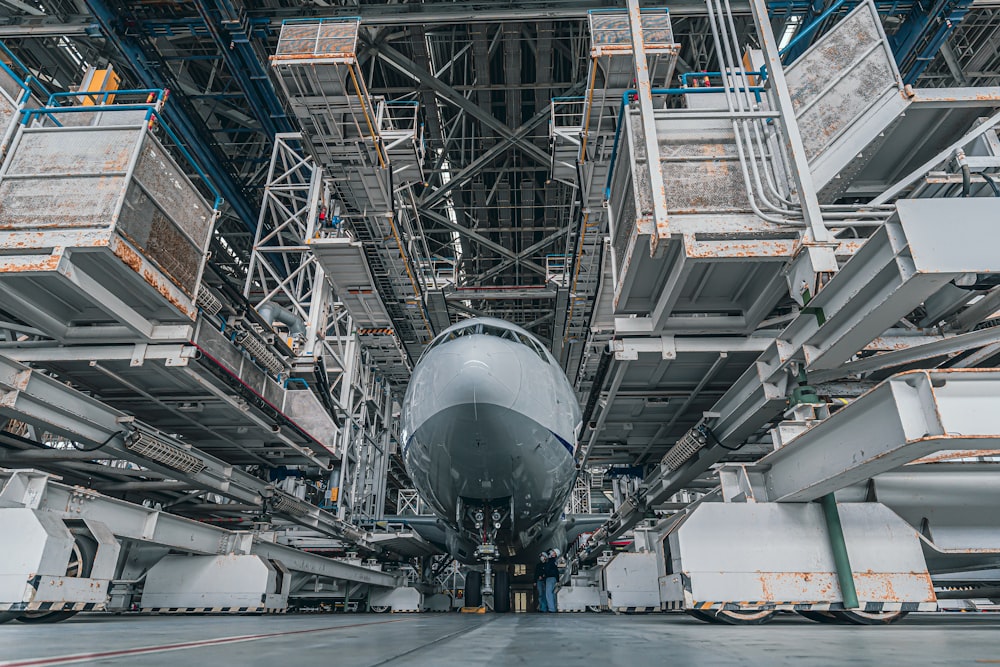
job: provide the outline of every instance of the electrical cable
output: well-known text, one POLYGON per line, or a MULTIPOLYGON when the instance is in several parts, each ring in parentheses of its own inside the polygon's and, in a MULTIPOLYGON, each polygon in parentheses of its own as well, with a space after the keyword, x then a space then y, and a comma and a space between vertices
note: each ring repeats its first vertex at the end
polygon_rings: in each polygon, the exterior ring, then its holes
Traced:
POLYGON ((979 176, 980 175, 986 182, 990 187, 995 197, 1000 197, 1000 187, 996 182, 991 176, 984 172, 980 172, 979 176))
POLYGON ((108 444, 116 437, 126 435, 126 431, 122 430, 111 434, 106 440, 93 447, 85 447, 74 441, 71 442, 72 446, 79 451, 90 452, 98 451, 108 444))
POLYGON ((722 443, 714 433, 712 429, 706 425, 701 425, 697 429, 712 440, 714 444, 729 451, 736 451, 745 446, 746 442, 735 447, 730 447, 722 443))

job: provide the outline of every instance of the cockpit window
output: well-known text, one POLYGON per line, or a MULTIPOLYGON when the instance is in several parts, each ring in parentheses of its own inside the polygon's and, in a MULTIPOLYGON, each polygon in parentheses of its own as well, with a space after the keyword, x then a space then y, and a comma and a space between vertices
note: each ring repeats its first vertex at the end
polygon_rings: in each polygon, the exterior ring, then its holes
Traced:
POLYGON ((494 336, 527 346, 533 351, 544 361, 548 364, 549 360, 540 344, 528 336, 507 328, 499 327, 488 324, 478 323, 450 331, 447 335, 442 335, 430 343, 421 356, 425 355, 431 350, 446 342, 464 336, 477 334, 494 336))

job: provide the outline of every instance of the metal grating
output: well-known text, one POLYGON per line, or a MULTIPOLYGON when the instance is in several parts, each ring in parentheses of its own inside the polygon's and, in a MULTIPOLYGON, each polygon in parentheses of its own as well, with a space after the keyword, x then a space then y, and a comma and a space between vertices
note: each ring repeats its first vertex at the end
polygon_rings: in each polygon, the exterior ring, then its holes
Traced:
POLYGON ((354 57, 360 19, 346 19, 342 20, 324 20, 305 22, 286 22, 282 27, 275 55, 279 60, 282 56, 293 57, 313 56, 318 57, 354 57))
MULTIPOLYGON (((631 51, 632 41, 628 13, 624 10, 619 11, 591 12, 589 18, 593 46, 597 48, 602 47, 624 47, 631 51)), ((665 8, 658 10, 643 10, 641 16, 644 43, 647 51, 670 47, 675 44, 669 14, 665 8)))
POLYGON ((162 441, 142 432, 138 432, 125 439, 125 447, 139 455, 175 470, 190 474, 198 474, 207 467, 202 460, 178 447, 162 441))

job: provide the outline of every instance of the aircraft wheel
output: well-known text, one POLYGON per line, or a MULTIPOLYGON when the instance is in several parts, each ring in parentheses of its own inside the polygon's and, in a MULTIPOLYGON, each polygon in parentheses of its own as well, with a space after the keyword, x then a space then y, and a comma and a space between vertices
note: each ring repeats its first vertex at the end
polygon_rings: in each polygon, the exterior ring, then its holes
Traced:
POLYGON ((595 613, 601 613, 604 611, 603 610, 600 606, 596 605, 588 605, 586 608, 588 612, 595 613))
POLYGON ((854 625, 887 625, 895 623, 901 620, 907 616, 909 612, 904 611, 890 612, 869 612, 853 610, 851 611, 844 611, 832 612, 845 622, 854 625))
POLYGON ((2 624, 16 619, 22 612, 0 612, 0 624, 2 624))
POLYGON ((370 610, 374 613, 384 613, 386 612, 391 608, 387 605, 371 605, 370 610))
MULTIPOLYGON (((67 577, 83 578, 89 576, 93 567, 97 551, 97 544, 90 537, 76 535, 66 574, 67 577)), ((57 611, 37 611, 21 612, 16 618, 18 622, 29 624, 54 623, 63 621, 76 615, 79 611, 67 610, 59 610, 57 611)))
POLYGON ((498 570, 495 572, 494 585, 494 611, 498 613, 506 613, 510 611, 511 603, 510 596, 510 574, 505 570, 498 570))
POLYGON ((797 613, 808 619, 819 623, 828 624, 843 624, 844 622, 832 612, 826 611, 798 611, 797 613))
POLYGON ((482 572, 475 570, 471 570, 466 574, 465 583, 465 606, 470 607, 478 607, 482 606, 482 572))

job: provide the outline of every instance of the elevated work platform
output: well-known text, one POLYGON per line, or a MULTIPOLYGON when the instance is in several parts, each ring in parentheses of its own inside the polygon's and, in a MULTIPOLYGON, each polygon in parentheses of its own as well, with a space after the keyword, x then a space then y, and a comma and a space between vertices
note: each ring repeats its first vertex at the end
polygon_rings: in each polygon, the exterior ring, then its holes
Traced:
POLYGON ((876 9, 873 3, 861 3, 784 71, 815 185, 822 202, 874 198, 974 127, 978 118, 991 115, 1000 107, 1000 88, 949 88, 915 89, 904 85, 876 9))
MULTIPOLYGON (((627 10, 600 10, 588 12, 591 41, 587 90, 583 96, 553 98, 550 128, 553 177, 575 184, 581 192, 580 225, 571 231, 569 247, 573 254, 568 258, 568 310, 560 339, 553 342, 553 352, 572 378, 578 373, 589 337, 590 320, 601 283, 605 239, 608 231, 609 211, 605 205, 610 193, 610 173, 621 128, 623 109, 635 79, 636 61, 631 19, 627 10)), ((637 23, 642 33, 641 51, 652 87, 668 86, 673 75, 680 46, 675 41, 670 15, 666 9, 648 8, 640 11, 637 23)), ((560 314, 567 309, 559 307, 560 314)))
POLYGON ((203 320, 198 323, 190 341, 174 345, 137 345, 81 346, 61 348, 17 348, 0 350, 0 354, 44 368, 85 386, 99 398, 167 432, 176 433, 225 460, 236 464, 260 464, 277 454, 288 463, 315 462, 325 466, 332 457, 339 456, 336 445, 337 425, 313 393, 297 384, 289 387, 252 361, 221 332, 203 320))
MULTIPOLYGON (((357 261, 365 263, 368 276, 365 286, 382 305, 376 309, 374 300, 364 304, 338 288, 337 296, 354 305, 350 315, 373 324, 365 328, 389 329, 398 342, 394 346, 415 357, 433 334, 424 312, 421 289, 403 236, 411 225, 413 198, 408 195, 410 185, 423 182, 424 131, 418 117, 419 105, 410 101, 390 101, 370 96, 357 58, 360 18, 287 20, 283 23, 276 52, 271 58, 272 72, 301 125, 306 149, 323 169, 331 192, 330 212, 339 207, 339 214, 364 256, 344 255, 352 259, 348 275, 362 270, 357 261)), ((352 253, 331 240, 329 249, 321 247, 326 241, 317 239, 320 261, 342 251, 352 253)), ((390 372, 396 379, 408 377, 405 355, 401 355, 390 372)), ((333 281, 353 281, 326 264, 333 281)), ((386 350, 385 340, 374 347, 386 350)), ((327 236, 322 229, 315 236, 327 236)))
POLYGON ((31 123, 20 126, 0 172, 0 271, 5 307, 33 326, 61 342, 178 340, 188 336, 197 311, 194 301, 200 283, 206 249, 217 211, 196 189, 156 136, 162 92, 141 90, 142 105, 60 107, 56 101, 27 115, 31 123))

